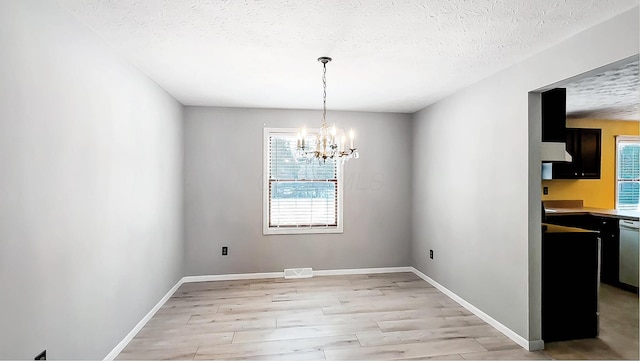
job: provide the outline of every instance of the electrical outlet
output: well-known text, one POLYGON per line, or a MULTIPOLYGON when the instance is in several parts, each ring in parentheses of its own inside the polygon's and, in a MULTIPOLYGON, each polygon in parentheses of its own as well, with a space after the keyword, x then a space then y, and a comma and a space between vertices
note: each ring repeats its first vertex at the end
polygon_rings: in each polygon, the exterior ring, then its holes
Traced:
POLYGON ((41 352, 41 353, 36 356, 35 356, 34 360, 46 360, 46 348, 45 350, 41 352))
POLYGON ((227 246, 223 246, 222 249, 222 255, 224 256, 228 255, 228 248, 227 246))
POLYGON ((429 254, 430 259, 434 259, 434 253, 432 249, 431 251, 430 249, 429 254))
POLYGON ((548 187, 544 186, 546 187, 543 187, 543 193, 544 195, 548 195, 549 192, 548 187))

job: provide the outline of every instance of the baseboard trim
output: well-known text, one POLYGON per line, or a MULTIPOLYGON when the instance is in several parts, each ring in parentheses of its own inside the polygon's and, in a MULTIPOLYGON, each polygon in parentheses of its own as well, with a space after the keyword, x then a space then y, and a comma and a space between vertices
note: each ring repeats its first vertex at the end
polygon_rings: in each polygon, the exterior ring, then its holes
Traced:
POLYGON ((119 343, 105 356, 104 360, 109 361, 114 360, 118 355, 147 323, 155 314, 166 302, 177 290, 183 282, 184 277, 178 281, 158 302, 119 343))
POLYGON ((235 280, 255 279, 276 278, 284 278, 284 272, 270 272, 268 273, 254 273, 234 274, 212 275, 193 276, 189 276, 183 277, 183 283, 216 281, 235 280))
POLYGON ((445 287, 415 268, 411 267, 413 273, 435 287, 449 297, 480 318, 499 331, 522 347, 530 351, 541 350, 545 346, 542 340, 529 341, 524 338, 509 328, 493 318, 445 287))
POLYGON ((412 267, 384 267, 382 268, 371 268, 349 269, 325 270, 314 270, 313 273, 314 276, 324 276, 347 275, 374 274, 388 273, 412 272, 412 267))
MULTIPOLYGON (((284 278, 284 272, 270 272, 268 273, 252 273, 234 274, 214 275, 192 276, 187 276, 182 279, 183 283, 215 281, 253 279, 276 278, 284 278)), ((369 268, 347 269, 325 270, 313 270, 313 276, 326 276, 347 275, 370 274, 389 273, 412 272, 413 267, 385 267, 381 268, 369 268)))

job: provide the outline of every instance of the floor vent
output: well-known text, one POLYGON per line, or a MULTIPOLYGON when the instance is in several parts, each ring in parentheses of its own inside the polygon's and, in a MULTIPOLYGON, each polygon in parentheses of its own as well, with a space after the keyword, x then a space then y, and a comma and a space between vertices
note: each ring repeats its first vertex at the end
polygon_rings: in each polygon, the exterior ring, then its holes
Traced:
POLYGON ((313 277, 313 272, 312 268, 298 268, 294 269, 284 269, 284 279, 301 278, 309 278, 313 277))

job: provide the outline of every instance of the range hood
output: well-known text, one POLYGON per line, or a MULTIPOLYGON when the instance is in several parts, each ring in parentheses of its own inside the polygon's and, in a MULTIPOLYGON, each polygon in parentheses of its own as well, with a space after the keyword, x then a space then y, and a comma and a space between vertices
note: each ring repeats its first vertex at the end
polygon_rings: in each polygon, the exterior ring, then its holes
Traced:
POLYGON ((541 160, 544 162, 572 162, 572 157, 566 150, 566 89, 562 88, 557 88, 542 93, 542 129, 541 160))
POLYGON ((541 142, 541 160, 544 162, 572 162, 572 157, 566 150, 566 143, 562 142, 541 142))

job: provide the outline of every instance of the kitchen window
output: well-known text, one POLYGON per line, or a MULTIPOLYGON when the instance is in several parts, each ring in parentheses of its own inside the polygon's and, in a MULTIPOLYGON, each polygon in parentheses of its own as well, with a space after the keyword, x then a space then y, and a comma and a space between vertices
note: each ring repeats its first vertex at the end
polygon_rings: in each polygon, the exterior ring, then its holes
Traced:
POLYGON ((616 175, 617 179, 616 186, 616 209, 625 210, 638 210, 640 203, 640 137, 634 136, 616 136, 616 175))
MULTIPOLYGON (((263 201, 264 210, 263 229, 264 234, 340 233, 342 233, 342 164, 338 161, 330 160, 320 163, 316 160, 309 161, 297 154, 297 137, 295 129, 281 129, 265 128, 264 133, 264 168, 263 201)), ((305 142, 315 148, 316 137, 313 132, 309 131, 305 142)))

